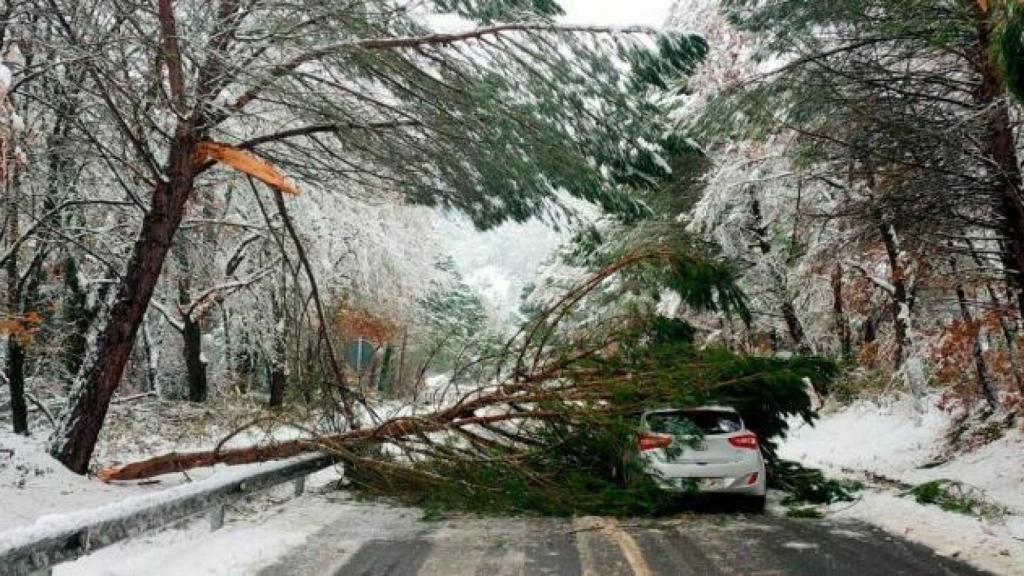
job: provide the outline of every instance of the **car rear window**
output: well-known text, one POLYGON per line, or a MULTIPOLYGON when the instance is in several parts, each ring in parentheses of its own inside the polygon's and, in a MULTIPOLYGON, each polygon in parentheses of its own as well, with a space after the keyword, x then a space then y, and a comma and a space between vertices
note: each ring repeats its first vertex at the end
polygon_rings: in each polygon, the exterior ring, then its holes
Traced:
POLYGON ((705 410, 681 410, 670 412, 661 412, 649 414, 646 419, 647 424, 652 432, 666 434, 679 434, 695 427, 702 433, 706 435, 731 433, 738 431, 743 427, 738 415, 732 412, 705 410))

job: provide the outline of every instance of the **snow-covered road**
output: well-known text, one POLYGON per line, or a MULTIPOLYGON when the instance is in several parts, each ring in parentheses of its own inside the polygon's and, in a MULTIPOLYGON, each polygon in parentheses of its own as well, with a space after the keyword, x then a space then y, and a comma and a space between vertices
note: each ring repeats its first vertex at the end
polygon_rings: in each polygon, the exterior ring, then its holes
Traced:
POLYGON ((266 576, 365 575, 453 576, 470 575, 591 575, 785 574, 802 575, 923 574, 968 575, 982 572, 860 522, 824 520, 793 520, 774 515, 747 516, 729 512, 689 513, 658 520, 594 518, 560 519, 522 518, 460 518, 423 522, 420 511, 351 500, 342 491, 307 495, 275 509, 235 518, 226 528, 211 534, 202 522, 190 528, 170 530, 117 545, 57 569, 55 575, 261 574, 266 576))

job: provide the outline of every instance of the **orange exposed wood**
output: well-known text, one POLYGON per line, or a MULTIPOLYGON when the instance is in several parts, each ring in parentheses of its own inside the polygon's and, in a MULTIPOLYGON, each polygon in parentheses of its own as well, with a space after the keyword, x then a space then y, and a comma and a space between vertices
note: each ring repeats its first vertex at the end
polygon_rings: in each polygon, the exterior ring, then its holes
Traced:
POLYGON ((264 160, 246 151, 241 150, 228 145, 209 141, 204 141, 198 144, 196 156, 200 163, 209 160, 217 161, 254 178, 273 188, 290 195, 298 195, 299 191, 294 185, 287 181, 286 177, 276 168, 264 160))

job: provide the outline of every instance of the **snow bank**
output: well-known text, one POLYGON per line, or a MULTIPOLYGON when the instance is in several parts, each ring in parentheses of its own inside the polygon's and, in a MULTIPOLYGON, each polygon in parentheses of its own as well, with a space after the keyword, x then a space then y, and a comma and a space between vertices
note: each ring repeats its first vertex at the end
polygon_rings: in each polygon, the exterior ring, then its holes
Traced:
POLYGON ((216 466, 211 476, 202 480, 146 494, 127 495, 123 489, 119 499, 98 507, 66 510, 62 512, 40 516, 29 526, 0 532, 0 554, 6 549, 15 548, 39 540, 100 522, 114 520, 158 505, 187 499, 198 494, 217 489, 250 477, 256 472, 269 472, 292 465, 304 459, 316 459, 315 455, 293 459, 237 466, 216 466))
POLYGON ((993 573, 1019 576, 1024 574, 1024 543, 1018 541, 1001 526, 968 516, 946 512, 935 506, 922 506, 910 499, 901 497, 889 491, 869 489, 862 493, 859 501, 851 507, 848 503, 836 507, 835 511, 828 513, 829 518, 858 520, 873 524, 889 532, 922 544, 934 550, 937 555, 956 558, 993 573))
POLYGON ((944 437, 951 424, 950 416, 938 408, 934 399, 929 400, 919 426, 915 425, 908 405, 900 401, 885 404, 863 401, 838 411, 827 413, 812 427, 801 422, 795 425, 789 437, 780 448, 781 457, 800 461, 838 473, 866 471, 910 484, 916 484, 939 479, 953 479, 983 490, 992 500, 1024 516, 1024 437, 1018 429, 1010 430, 1001 438, 976 450, 960 455, 940 465, 928 468, 922 467, 936 461, 945 450, 944 437))
POLYGON ((802 421, 794 421, 788 439, 779 447, 782 457, 828 468, 847 468, 870 471, 888 476, 895 476, 904 471, 917 468, 931 461, 941 445, 942 434, 949 422, 948 417, 929 402, 929 407, 921 417, 920 425, 915 425, 911 407, 901 401, 884 404, 863 401, 838 411, 823 413, 822 418, 811 427, 802 421))
POLYGON ((881 484, 869 486, 855 504, 843 503, 832 506, 827 514, 831 517, 862 520, 935 549, 938 554, 956 557, 995 573, 1024 575, 1024 438, 1018 429, 1010 430, 1000 439, 936 465, 936 461, 947 451, 944 438, 951 425, 951 416, 939 409, 936 398, 928 398, 924 414, 915 414, 909 402, 899 400, 883 403, 862 401, 851 406, 825 412, 814 427, 794 422, 790 436, 780 447, 780 456, 824 469, 830 475, 864 480, 866 476, 875 476, 915 485, 932 480, 945 479, 957 480, 980 490, 993 502, 1008 509, 1009 513, 1003 518, 981 519, 945 511, 935 506, 917 504, 913 499, 899 496, 899 490, 881 484))
MULTIPOLYGON (((393 532, 392 526, 398 525, 406 530, 418 513, 414 511, 346 500, 337 495, 307 494, 280 507, 264 508, 230 514, 225 527, 211 534, 206 522, 197 522, 183 528, 156 532, 121 542, 75 561, 54 567, 55 576, 132 576, 143 574, 150 576, 229 576, 262 573, 291 551, 304 546, 306 556, 315 559, 321 554, 331 554, 339 565, 365 542, 393 532), (331 529, 329 546, 310 538, 325 529, 331 529)), ((311 566, 308 573, 318 573, 311 566)))
POLYGON ((201 480, 215 474, 213 469, 190 470, 189 475, 166 475, 157 480, 134 483, 106 484, 71 472, 49 455, 43 438, 26 437, 4 431, 0 435, 0 503, 0 532, 32 524, 49 516, 65 515, 75 511, 100 508, 132 497, 163 492, 171 487, 195 480, 201 480))
POLYGON ((72 473, 48 455, 41 439, 29 438, 4 431, 0 435, 0 503, 0 532, 32 523, 35 519, 45 515, 82 508, 99 506, 113 502, 125 496, 125 488, 98 483, 72 473))

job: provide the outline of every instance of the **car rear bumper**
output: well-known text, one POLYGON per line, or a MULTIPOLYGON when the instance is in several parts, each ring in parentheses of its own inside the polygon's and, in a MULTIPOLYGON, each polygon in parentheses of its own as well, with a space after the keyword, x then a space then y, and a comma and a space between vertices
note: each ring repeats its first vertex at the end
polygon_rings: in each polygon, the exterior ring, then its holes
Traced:
POLYGON ((736 494, 755 496, 763 496, 766 492, 765 470, 762 462, 745 462, 699 465, 658 463, 648 462, 647 471, 663 489, 678 492, 689 492, 695 489, 700 492, 736 494))

